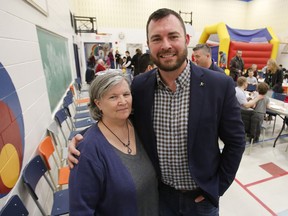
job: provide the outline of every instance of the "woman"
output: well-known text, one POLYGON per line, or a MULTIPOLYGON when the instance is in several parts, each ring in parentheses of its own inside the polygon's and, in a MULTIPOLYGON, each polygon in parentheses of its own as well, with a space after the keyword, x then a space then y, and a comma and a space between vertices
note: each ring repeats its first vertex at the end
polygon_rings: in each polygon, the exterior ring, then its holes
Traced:
POLYGON ((115 72, 101 73, 96 77, 92 83, 89 91, 90 97, 90 111, 93 118, 98 122, 87 130, 84 135, 84 139, 79 143, 78 148, 81 152, 78 163, 73 170, 71 170, 69 183, 70 201, 70 215, 84 215, 127 216, 129 215, 134 216, 139 215, 144 216, 159 215, 158 210, 158 195, 156 174, 151 163, 142 146, 128 117, 130 116, 132 105, 132 98, 128 81, 121 72, 115 72))
MULTIPOLYGON (((283 80, 283 76, 281 68, 280 70, 275 60, 273 59, 269 59, 267 62, 267 71, 265 81, 275 93, 283 93, 282 84, 283 80)), ((273 98, 273 95, 272 96, 273 98)))

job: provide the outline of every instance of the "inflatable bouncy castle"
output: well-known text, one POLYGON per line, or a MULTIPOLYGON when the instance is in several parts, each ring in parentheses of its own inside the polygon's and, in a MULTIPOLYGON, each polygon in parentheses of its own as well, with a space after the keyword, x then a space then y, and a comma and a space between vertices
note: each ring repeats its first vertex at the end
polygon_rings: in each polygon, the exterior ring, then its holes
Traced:
POLYGON ((250 30, 234 29, 230 27, 223 23, 219 23, 217 24, 205 27, 199 40, 199 43, 203 43, 214 44, 214 47, 212 44, 212 58, 216 61, 218 61, 218 52, 223 51, 227 56, 227 66, 229 69, 229 62, 236 54, 237 49, 243 51, 242 57, 244 61, 245 65, 245 70, 253 64, 257 64, 259 69, 263 68, 266 64, 269 58, 276 59, 278 51, 279 44, 279 40, 270 27, 260 29, 250 30), (209 43, 206 41, 209 40, 209 43))

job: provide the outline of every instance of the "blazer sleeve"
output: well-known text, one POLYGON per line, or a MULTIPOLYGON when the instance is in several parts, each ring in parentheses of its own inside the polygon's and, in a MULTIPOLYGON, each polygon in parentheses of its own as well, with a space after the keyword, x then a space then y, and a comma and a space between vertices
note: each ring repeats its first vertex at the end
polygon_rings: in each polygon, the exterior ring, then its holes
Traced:
POLYGON ((239 104, 235 95, 234 81, 230 81, 225 92, 225 97, 221 117, 219 127, 219 138, 224 142, 224 147, 222 151, 220 164, 219 169, 219 196, 223 195, 225 191, 229 188, 234 179, 240 163, 241 161, 242 155, 245 149, 245 134, 244 125, 241 118, 241 113, 240 109, 239 104))

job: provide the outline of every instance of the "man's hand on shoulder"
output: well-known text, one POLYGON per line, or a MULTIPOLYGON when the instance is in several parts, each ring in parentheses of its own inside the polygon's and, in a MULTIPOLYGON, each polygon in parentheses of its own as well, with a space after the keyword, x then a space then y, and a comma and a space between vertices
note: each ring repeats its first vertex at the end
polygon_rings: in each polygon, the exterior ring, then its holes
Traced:
POLYGON ((75 154, 76 156, 80 156, 80 151, 77 150, 76 147, 78 144, 83 138, 84 137, 80 134, 77 134, 76 136, 72 138, 71 142, 69 143, 68 150, 68 164, 71 170, 72 169, 74 168, 74 164, 77 164, 78 162, 79 161, 75 158, 75 154))

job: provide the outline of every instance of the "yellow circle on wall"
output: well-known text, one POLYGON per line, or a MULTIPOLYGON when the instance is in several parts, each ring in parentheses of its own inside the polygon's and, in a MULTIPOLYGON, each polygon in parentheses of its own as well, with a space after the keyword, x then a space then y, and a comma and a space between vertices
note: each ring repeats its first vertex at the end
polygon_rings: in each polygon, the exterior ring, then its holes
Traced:
POLYGON ((0 153, 0 178, 5 186, 8 188, 13 188, 17 181, 19 177, 20 171, 20 165, 19 156, 16 149, 13 144, 7 143, 9 144, 5 144, 0 153))

